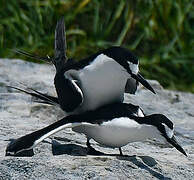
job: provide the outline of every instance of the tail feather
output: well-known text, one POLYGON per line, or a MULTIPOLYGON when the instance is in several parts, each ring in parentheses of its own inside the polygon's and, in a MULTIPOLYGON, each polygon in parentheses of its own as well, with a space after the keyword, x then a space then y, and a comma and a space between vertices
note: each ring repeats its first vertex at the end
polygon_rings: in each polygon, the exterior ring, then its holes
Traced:
POLYGON ((50 56, 44 57, 43 57, 36 55, 30 53, 22 50, 16 49, 12 49, 12 51, 14 51, 16 53, 21 54, 28 57, 35 59, 37 59, 43 61, 47 63, 49 63, 53 62, 53 58, 49 57, 50 56))
POLYGON ((47 95, 48 94, 41 93, 31 88, 27 88, 30 90, 34 92, 31 92, 26 90, 11 86, 7 86, 7 87, 12 88, 25 93, 37 98, 39 99, 37 101, 37 99, 33 101, 40 103, 53 105, 57 105, 57 106, 59 105, 58 98, 53 96, 47 95))

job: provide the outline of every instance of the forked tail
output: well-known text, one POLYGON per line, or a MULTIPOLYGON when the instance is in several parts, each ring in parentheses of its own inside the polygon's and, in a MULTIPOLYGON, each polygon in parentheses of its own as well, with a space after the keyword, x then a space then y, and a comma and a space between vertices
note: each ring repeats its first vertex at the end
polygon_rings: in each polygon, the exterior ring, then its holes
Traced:
POLYGON ((31 95, 33 97, 35 97, 34 103, 35 102, 46 104, 54 105, 59 106, 58 98, 53 96, 48 95, 44 93, 42 93, 38 91, 31 88, 26 88, 30 90, 30 91, 22 89, 17 87, 12 86, 8 86, 6 87, 12 88, 25 93, 31 95))

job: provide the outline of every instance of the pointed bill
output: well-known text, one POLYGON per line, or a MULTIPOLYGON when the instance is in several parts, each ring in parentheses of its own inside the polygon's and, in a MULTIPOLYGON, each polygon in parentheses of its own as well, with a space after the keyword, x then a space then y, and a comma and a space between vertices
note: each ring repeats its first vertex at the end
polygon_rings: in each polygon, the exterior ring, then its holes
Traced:
POLYGON ((173 146, 180 152, 186 156, 187 156, 186 152, 184 150, 178 143, 174 135, 172 138, 167 138, 167 141, 173 146))
POLYGON ((156 94, 154 90, 148 82, 148 81, 145 80, 143 76, 139 73, 136 75, 137 74, 132 74, 131 77, 135 79, 145 87, 149 90, 155 94, 156 94))

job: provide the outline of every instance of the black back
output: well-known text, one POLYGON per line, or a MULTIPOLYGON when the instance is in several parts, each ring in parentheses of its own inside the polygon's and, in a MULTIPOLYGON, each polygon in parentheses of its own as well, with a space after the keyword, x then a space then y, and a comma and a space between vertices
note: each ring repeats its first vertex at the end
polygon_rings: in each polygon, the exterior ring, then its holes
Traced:
POLYGON ((102 106, 99 108, 93 111, 88 111, 81 114, 73 115, 67 117, 70 121, 68 122, 88 122, 94 124, 101 124, 104 122, 110 121, 111 120, 115 118, 126 117, 130 117, 137 116, 139 107, 132 104, 122 103, 114 103, 108 105, 102 106))
POLYGON ((117 46, 113 46, 113 47, 108 48, 104 50, 102 50, 84 59, 82 59, 78 62, 73 63, 75 64, 70 64, 70 65, 65 67, 64 71, 69 71, 67 70, 73 69, 78 70, 83 68, 91 63, 98 55, 102 54, 106 55, 111 58, 118 62, 118 63, 126 69, 128 69, 129 65, 127 62, 128 61, 133 63, 134 64, 138 64, 138 58, 131 53, 128 49, 121 47, 117 46))

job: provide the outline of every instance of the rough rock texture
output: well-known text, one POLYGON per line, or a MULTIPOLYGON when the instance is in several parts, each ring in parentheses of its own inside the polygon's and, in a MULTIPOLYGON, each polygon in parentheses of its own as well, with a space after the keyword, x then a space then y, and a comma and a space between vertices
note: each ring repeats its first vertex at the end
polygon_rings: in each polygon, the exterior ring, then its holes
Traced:
POLYGON ((188 154, 188 159, 175 149, 166 144, 156 141, 149 141, 137 143, 133 143, 123 147, 123 153, 128 156, 122 157, 113 154, 119 154, 118 149, 112 149, 100 146, 93 141, 92 144, 94 148, 103 152, 107 153, 107 156, 86 156, 86 148, 85 144, 86 140, 84 136, 74 133, 70 129, 64 130, 52 136, 34 148, 34 156, 32 150, 27 157, 5 157, 5 150, 7 145, 11 139, 16 138, 46 126, 55 121, 64 115, 62 111, 57 108, 36 103, 32 103, 30 96, 20 93, 5 86, 6 85, 17 85, 21 87, 25 84, 43 92, 47 92, 51 94, 55 94, 55 90, 53 85, 54 69, 51 65, 43 65, 26 62, 19 60, 12 60, 0 59, 0 179, 69 179, 149 179, 193 179, 194 173, 194 94, 164 90, 156 81, 151 81, 158 95, 155 95, 140 87, 136 96, 126 95, 125 100, 141 106, 147 114, 156 113, 162 113, 169 117, 176 125, 176 134, 179 141, 188 154))

